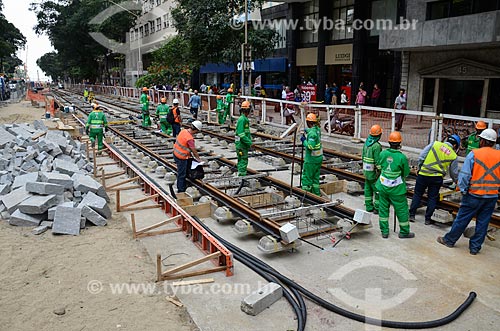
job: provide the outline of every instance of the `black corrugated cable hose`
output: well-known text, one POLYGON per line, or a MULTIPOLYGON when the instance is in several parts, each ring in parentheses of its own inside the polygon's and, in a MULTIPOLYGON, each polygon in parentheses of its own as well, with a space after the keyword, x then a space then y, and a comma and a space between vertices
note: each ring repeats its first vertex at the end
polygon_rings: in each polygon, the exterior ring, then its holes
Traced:
POLYGON ((379 325, 383 327, 406 329, 422 329, 439 327, 450 323, 460 316, 473 302, 477 295, 475 292, 470 292, 468 298, 452 313, 442 318, 430 321, 416 322, 408 322, 381 320, 372 318, 346 310, 329 302, 314 294, 295 282, 284 276, 260 260, 220 237, 204 224, 199 222, 212 236, 218 240, 231 251, 239 261, 244 260, 251 260, 258 267, 276 278, 291 289, 295 289, 307 297, 312 301, 328 310, 348 318, 364 323, 375 325, 379 325))

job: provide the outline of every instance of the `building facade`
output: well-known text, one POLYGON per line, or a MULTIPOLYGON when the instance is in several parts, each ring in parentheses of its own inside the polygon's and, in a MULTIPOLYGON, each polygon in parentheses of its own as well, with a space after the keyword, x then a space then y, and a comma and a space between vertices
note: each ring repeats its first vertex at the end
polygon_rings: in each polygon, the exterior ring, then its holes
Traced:
POLYGON ((172 23, 171 11, 176 5, 175 0, 142 0, 142 12, 135 25, 129 32, 128 39, 130 50, 126 55, 125 63, 126 67, 125 72, 126 82, 127 86, 134 86, 139 76, 147 73, 144 69, 148 67, 151 63, 151 58, 150 53, 162 46, 167 39, 176 35, 176 31, 172 23))
POLYGON ((403 31, 384 31, 380 38, 380 49, 402 52, 402 76, 408 91, 408 108, 413 109, 469 116, 491 118, 500 118, 500 0, 414 0, 407 3, 406 18, 417 21, 414 29, 403 31))

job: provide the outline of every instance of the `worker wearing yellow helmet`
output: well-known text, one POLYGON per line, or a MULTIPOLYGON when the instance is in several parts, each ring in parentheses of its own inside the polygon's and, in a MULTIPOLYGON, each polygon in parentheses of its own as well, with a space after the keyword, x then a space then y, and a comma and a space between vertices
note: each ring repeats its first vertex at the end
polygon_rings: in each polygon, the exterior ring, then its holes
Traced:
POLYGON ((151 126, 151 122, 149 110, 149 101, 148 90, 147 86, 142 88, 142 93, 140 99, 141 108, 142 120, 142 126, 145 127, 149 127, 151 126))
POLYGON ((383 239, 389 237, 389 211, 391 203, 394 207, 395 213, 398 219, 400 229, 399 238, 412 238, 416 235, 410 231, 409 214, 408 210, 406 179, 410 172, 408 160, 406 156, 400 151, 402 139, 400 132, 394 131, 389 136, 388 140, 390 148, 381 152, 377 167, 381 172, 375 186, 379 194, 379 224, 383 239))
POLYGON ((378 204, 379 202, 378 193, 375 187, 379 174, 376 165, 379 159, 382 148, 379 141, 382 134, 382 128, 377 123, 370 128, 370 134, 366 140, 362 150, 363 169, 363 173, 365 177, 364 189, 365 203, 365 207, 366 211, 371 212, 378 213, 378 204))
POLYGON ((233 90, 232 88, 228 88, 225 100, 225 109, 222 120, 222 123, 220 123, 221 121, 219 120, 220 125, 221 124, 225 124, 228 114, 230 117, 231 122, 232 122, 231 109, 234 99, 233 90))
POLYGON ((319 125, 317 116, 313 113, 309 113, 306 118, 307 129, 306 127, 305 132, 301 137, 302 144, 305 150, 304 161, 302 168, 302 189, 313 194, 320 196, 321 194, 319 180, 320 182, 320 176, 321 166, 323 159, 323 152, 321 138, 321 130, 319 125))
POLYGON ((238 161, 237 167, 238 169, 238 176, 247 176, 248 156, 248 152, 251 147, 252 143, 252 139, 249 126, 249 122, 248 115, 249 115, 251 106, 249 101, 243 101, 240 110, 241 114, 238 120, 236 125, 235 138, 235 143, 238 161))
POLYGON ((476 132, 472 133, 468 138, 467 142, 467 146, 466 155, 468 155, 471 150, 476 149, 480 147, 480 140, 479 135, 488 127, 486 123, 483 121, 478 121, 475 126, 476 132))
POLYGON ((217 95, 216 98, 216 110, 218 118, 218 123, 222 125, 223 124, 225 123, 225 119, 224 115, 225 111, 225 105, 223 99, 221 95, 217 95))
POLYGON ((160 99, 161 103, 157 106, 156 113, 158 117, 161 130, 164 133, 170 135, 172 134, 172 127, 170 123, 168 123, 167 118, 168 115, 170 111, 169 105, 168 107, 167 103, 167 99, 164 97, 160 99))

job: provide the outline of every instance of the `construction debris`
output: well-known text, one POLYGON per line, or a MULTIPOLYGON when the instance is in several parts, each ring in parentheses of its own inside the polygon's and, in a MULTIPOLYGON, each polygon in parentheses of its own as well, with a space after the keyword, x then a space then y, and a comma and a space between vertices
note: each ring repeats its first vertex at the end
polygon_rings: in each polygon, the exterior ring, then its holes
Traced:
POLYGON ((89 175, 93 170, 93 165, 86 157, 85 145, 78 141, 73 140, 67 131, 50 130, 40 121, 35 121, 32 125, 24 124, 0 125, 0 146, 2 150, 0 154, 0 217, 15 226, 30 226, 35 227, 31 233, 38 235, 52 228, 52 233, 79 235, 81 227, 85 227, 86 221, 98 226, 104 226, 111 215, 111 210, 108 205, 109 198, 103 186, 89 175))

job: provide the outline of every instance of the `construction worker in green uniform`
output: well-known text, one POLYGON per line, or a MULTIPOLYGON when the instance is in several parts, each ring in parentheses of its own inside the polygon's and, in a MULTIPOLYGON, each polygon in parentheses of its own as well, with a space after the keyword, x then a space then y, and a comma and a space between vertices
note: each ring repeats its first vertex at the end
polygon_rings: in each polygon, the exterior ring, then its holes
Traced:
POLYGON ((145 127, 149 127, 151 126, 151 122, 149 110, 149 102, 148 89, 147 87, 143 87, 141 96, 140 98, 140 102, 142 106, 141 108, 142 118, 142 126, 145 127))
POLYGON ((86 129, 86 133, 90 139, 92 148, 95 148, 95 143, 96 137, 98 142, 98 150, 102 150, 104 148, 103 141, 104 131, 108 131, 108 126, 106 116, 102 111, 99 105, 96 104, 93 110, 88 117, 85 129, 86 129))
POLYGON ((232 122, 231 109, 231 105, 233 102, 234 101, 233 90, 232 88, 228 88, 225 101, 225 105, 224 109, 225 109, 222 120, 222 123, 220 123, 221 121, 219 120, 220 125, 225 124, 228 114, 230 117, 231 122, 232 122))
POLYGON ((379 193, 379 224, 383 239, 389 237, 389 212, 391 203, 394 207, 395 213, 398 219, 400 229, 399 238, 412 238, 416 235, 410 231, 408 205, 406 196, 407 190, 405 178, 409 175, 410 171, 407 157, 400 151, 402 139, 400 132, 395 131, 390 134, 388 142, 391 147, 381 152, 377 167, 381 172, 380 176, 376 183, 375 187, 379 193))
POLYGON ((483 121, 478 121, 475 126, 476 130, 476 132, 472 133, 468 138, 467 142, 467 146, 466 155, 468 155, 471 150, 476 149, 480 147, 480 140, 479 136, 486 128, 487 130, 487 124, 483 121))
POLYGON ((319 185, 321 165, 323 160, 323 153, 321 139, 321 133, 320 124, 319 126, 317 116, 313 113, 309 113, 306 118, 307 127, 304 134, 301 137, 301 141, 305 150, 304 162, 302 172, 302 189, 321 197, 320 184, 319 185))
POLYGON ((217 103, 216 110, 218 119, 218 123, 221 125, 225 123, 224 112, 225 114, 225 105, 221 95, 217 95, 216 100, 217 98, 217 103))
POLYGON ((364 190, 365 202, 365 207, 366 211, 371 212, 378 213, 379 203, 378 192, 375 187, 379 175, 379 171, 376 167, 382 148, 379 142, 382 134, 382 128, 378 125, 373 125, 370 130, 370 134, 363 147, 362 157, 363 163, 363 171, 365 178, 364 190), (372 199, 374 195, 376 199, 372 199))
POLYGON ((238 176, 247 176, 248 156, 248 152, 251 147, 252 143, 252 139, 249 126, 249 121, 248 117, 250 110, 250 102, 244 101, 241 106, 240 110, 241 114, 237 122, 235 134, 235 143, 238 161, 237 167, 238 169, 238 176))
POLYGON ((161 97, 161 103, 157 106, 156 113, 159 119, 160 128, 163 133, 170 135, 172 134, 172 128, 171 124, 167 122, 167 116, 170 111, 170 107, 166 104, 167 100, 164 96, 162 99, 161 97))

